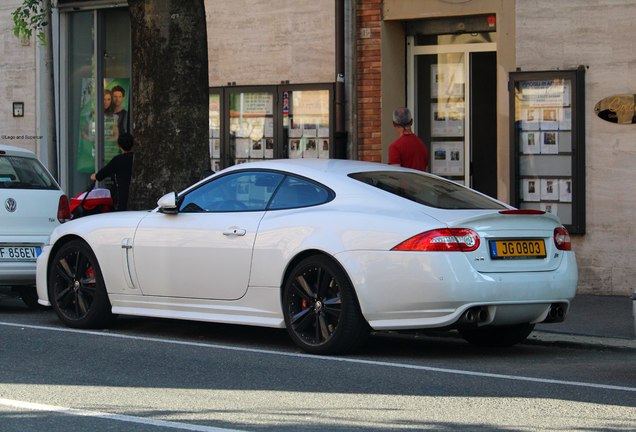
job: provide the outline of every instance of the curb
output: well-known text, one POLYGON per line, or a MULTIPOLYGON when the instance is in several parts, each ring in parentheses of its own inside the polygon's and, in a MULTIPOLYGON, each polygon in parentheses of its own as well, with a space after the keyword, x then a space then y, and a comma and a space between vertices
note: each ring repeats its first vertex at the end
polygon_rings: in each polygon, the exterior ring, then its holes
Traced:
POLYGON ((559 345, 573 347, 588 347, 607 349, 636 350, 636 340, 619 338, 571 334, 546 332, 547 331, 535 331, 531 334, 526 341, 527 343, 551 345, 559 345))

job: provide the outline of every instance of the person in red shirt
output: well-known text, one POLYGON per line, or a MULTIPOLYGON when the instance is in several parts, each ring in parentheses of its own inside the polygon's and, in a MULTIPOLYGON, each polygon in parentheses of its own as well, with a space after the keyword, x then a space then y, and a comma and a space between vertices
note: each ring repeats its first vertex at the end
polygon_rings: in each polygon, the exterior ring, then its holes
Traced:
POLYGON ((405 107, 400 107, 395 110, 393 114, 393 125, 399 133, 399 137, 389 145, 389 164, 415 169, 423 171, 427 171, 429 162, 429 151, 425 144, 412 130, 413 118, 409 109, 405 107))

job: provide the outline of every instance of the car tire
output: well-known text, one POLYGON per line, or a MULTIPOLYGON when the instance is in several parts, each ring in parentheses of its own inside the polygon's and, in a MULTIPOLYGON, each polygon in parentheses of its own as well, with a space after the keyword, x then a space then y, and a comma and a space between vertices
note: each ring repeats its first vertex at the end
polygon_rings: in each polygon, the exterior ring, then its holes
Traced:
POLYGON ((464 339, 473 345, 485 347, 508 347, 519 343, 525 340, 534 329, 534 324, 526 324, 517 325, 484 327, 475 329, 460 329, 459 332, 464 339))
POLYGON ((70 327, 79 328, 102 328, 108 326, 114 318, 101 271, 96 258, 90 247, 83 240, 72 240, 61 247, 54 255, 50 263, 48 278, 49 299, 60 320, 70 327))
POLYGON ((19 295, 24 304, 30 309, 35 310, 41 310, 46 309, 46 307, 38 303, 38 296, 37 292, 36 287, 32 286, 26 286, 24 287, 20 287, 18 290, 19 295))
POLYGON ((341 267, 326 256, 316 255, 304 259, 294 267, 285 283, 283 298, 283 312, 287 329, 293 341, 306 352, 314 354, 340 354, 355 351, 363 345, 369 333, 369 326, 363 317, 352 285, 348 277, 341 267))

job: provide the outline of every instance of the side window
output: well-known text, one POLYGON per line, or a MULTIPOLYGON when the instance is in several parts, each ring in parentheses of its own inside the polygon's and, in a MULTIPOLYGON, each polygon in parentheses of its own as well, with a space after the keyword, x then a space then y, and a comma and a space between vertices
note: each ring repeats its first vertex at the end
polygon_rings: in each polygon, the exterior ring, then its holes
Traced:
POLYGON ((213 180, 186 194, 179 207, 179 212, 226 212, 249 211, 264 211, 274 191, 285 176, 277 173, 267 172, 242 171, 229 174, 213 180))
POLYGON ((331 196, 330 192, 325 188, 316 184, 294 177, 287 177, 275 194, 269 207, 270 210, 306 207, 321 204, 330 200, 331 196))

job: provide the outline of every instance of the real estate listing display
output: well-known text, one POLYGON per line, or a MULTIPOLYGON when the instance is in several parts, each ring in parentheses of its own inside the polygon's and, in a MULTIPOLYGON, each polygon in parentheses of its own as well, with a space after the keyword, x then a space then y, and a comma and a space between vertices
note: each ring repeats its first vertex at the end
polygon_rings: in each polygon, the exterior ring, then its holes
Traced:
POLYGON ((563 224, 573 233, 584 233, 584 154, 583 114, 575 115, 582 108, 583 98, 577 97, 577 92, 582 92, 583 70, 573 71, 535 72, 516 72, 511 74, 511 109, 514 113, 511 129, 513 135, 511 141, 513 148, 513 184, 519 185, 513 200, 519 208, 541 210, 558 216, 563 224))

